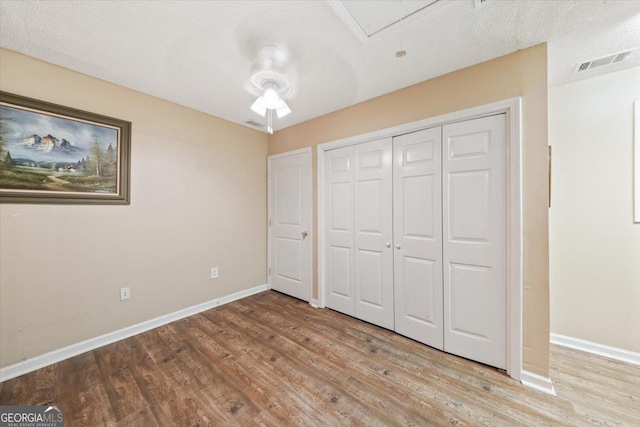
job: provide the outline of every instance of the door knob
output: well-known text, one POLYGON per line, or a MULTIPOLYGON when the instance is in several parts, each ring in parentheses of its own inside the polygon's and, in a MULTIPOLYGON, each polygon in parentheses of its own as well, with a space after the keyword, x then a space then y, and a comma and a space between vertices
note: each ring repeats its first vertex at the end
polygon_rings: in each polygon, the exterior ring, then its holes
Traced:
POLYGON ((401 249, 401 245, 400 244, 396 244, 396 249, 401 249))
POLYGON ((308 237, 308 233, 307 231, 303 231, 301 234, 303 239, 306 239, 307 235, 308 237))
POLYGON ((388 249, 389 248, 391 247, 391 243, 390 242, 386 242, 385 245, 388 249))

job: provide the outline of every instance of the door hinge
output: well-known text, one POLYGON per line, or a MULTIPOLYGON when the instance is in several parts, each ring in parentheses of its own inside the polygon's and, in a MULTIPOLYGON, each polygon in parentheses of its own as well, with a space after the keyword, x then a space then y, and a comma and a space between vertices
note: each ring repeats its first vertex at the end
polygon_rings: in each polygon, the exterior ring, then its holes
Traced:
POLYGON ((270 228, 271 224, 271 220, 268 221, 268 225, 270 228))
POLYGON ((268 270, 268 274, 270 277, 271 273, 271 268, 269 268, 268 270))

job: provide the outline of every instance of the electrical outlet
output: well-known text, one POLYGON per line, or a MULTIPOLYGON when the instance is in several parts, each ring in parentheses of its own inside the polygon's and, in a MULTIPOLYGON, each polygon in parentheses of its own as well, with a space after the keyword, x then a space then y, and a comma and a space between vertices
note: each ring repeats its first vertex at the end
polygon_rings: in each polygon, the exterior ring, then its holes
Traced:
POLYGON ((218 277, 218 267, 215 267, 211 269, 211 279, 217 279, 218 277))
POLYGON ((130 289, 129 287, 125 287, 120 289, 120 301, 127 300, 130 298, 130 289))

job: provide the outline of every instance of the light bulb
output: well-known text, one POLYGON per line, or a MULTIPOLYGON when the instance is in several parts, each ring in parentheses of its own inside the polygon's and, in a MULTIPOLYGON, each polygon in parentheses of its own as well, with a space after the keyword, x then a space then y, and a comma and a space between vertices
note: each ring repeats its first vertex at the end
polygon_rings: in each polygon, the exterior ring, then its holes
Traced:
POLYGON ((267 109, 267 107, 262 97, 260 97, 256 99, 256 101, 252 104, 251 109, 258 114, 264 117, 267 109))
POLYGON ((290 109, 284 101, 285 100, 281 100, 276 108, 276 110, 278 118, 282 118, 292 112, 290 109))
POLYGON ((280 102, 280 98, 277 92, 272 88, 267 88, 264 93, 263 98, 267 108, 270 109, 276 109, 280 102))

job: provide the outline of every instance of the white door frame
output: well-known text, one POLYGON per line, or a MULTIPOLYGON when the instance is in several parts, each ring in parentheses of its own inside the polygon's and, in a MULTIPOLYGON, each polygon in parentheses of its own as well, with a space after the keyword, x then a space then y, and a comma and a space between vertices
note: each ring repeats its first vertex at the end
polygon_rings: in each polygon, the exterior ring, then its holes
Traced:
MULTIPOLYGON (((305 147, 303 148, 294 150, 273 155, 267 157, 267 171, 268 175, 267 186, 267 197, 268 209, 267 228, 268 232, 267 241, 267 288, 271 290, 271 267, 272 263, 271 244, 272 235, 271 220, 272 216, 271 195, 271 178, 272 160, 284 157, 306 153, 310 154, 309 158, 308 179, 309 185, 307 189, 308 194, 312 195, 312 155, 312 147, 305 147)), ((309 281, 311 299, 313 299, 313 287, 312 274, 313 257, 311 256, 308 271, 310 272, 311 276, 309 281)), ((314 229, 313 218, 313 207, 311 202, 309 216, 311 222, 308 229, 310 234, 312 234, 314 229)), ((313 236, 309 236, 310 240, 313 236)))
MULTIPOLYGON (((507 191, 507 309, 507 373, 520 382, 522 370, 522 316, 523 294, 523 258, 522 187, 522 137, 521 98, 517 97, 393 127, 317 145, 317 176, 324 176, 324 151, 377 139, 401 135, 428 128, 502 113, 506 113, 506 149, 507 163, 506 167, 507 191)), ((319 307, 325 308, 325 283, 324 272, 325 264, 324 241, 324 202, 325 190, 323 180, 317 179, 318 189, 317 199, 318 225, 318 293, 319 307)))

